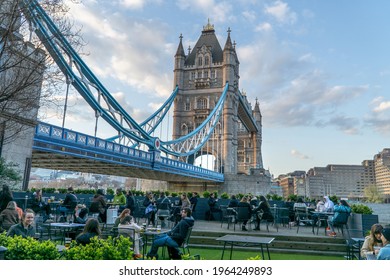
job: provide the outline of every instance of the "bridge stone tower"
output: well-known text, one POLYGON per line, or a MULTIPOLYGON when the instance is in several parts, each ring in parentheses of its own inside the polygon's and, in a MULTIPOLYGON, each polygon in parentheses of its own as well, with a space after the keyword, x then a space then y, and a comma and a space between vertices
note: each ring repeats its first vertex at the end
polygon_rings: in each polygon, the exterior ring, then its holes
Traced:
POLYGON ((23 181, 19 185, 10 187, 27 190, 30 175, 32 148, 34 133, 37 120, 46 56, 45 52, 30 42, 26 42, 20 32, 22 22, 20 12, 18 5, 19 1, 11 0, 2 0, 0 7, 0 44, 1 48, 0 59, 0 156, 8 162, 16 164, 23 181))
POLYGON ((215 156, 214 170, 225 173, 225 181, 223 186, 203 186, 206 190, 216 189, 230 193, 246 192, 257 193, 264 193, 270 186, 270 180, 263 167, 261 147, 262 141, 262 118, 258 100, 253 109, 246 96, 239 91, 239 62, 235 47, 230 36, 231 30, 227 31, 227 37, 223 50, 216 36, 214 26, 209 23, 203 27, 201 35, 193 48, 188 48, 188 54, 184 50, 181 36, 175 56, 174 71, 174 86, 179 86, 179 91, 174 103, 173 130, 173 138, 176 139, 193 131, 209 116, 219 99, 227 82, 229 86, 223 112, 222 119, 216 128, 215 138, 221 139, 221 149, 206 147, 202 153, 215 156))

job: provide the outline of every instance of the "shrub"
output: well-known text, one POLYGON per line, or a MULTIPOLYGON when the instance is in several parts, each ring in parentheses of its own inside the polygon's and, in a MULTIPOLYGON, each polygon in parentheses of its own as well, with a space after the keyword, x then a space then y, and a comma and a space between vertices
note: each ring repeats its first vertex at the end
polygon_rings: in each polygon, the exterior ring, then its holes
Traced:
POLYGON ((352 204, 351 207, 352 213, 363 214, 372 214, 373 212, 373 210, 369 207, 367 205, 361 204, 352 204))
POLYGON ((10 260, 56 260, 60 259, 60 254, 56 248, 56 244, 48 240, 46 241, 38 241, 32 238, 24 238, 20 236, 8 237, 3 232, 0 236, 0 246, 4 246, 8 249, 5 253, 5 259, 10 260))
POLYGON ((204 191, 202 195, 203 195, 204 198, 209 198, 210 196, 210 192, 206 191, 204 191))
POLYGON ((229 195, 225 192, 221 194, 221 198, 224 199, 228 199, 229 197, 229 195))
POLYGON ((91 243, 86 245, 79 245, 74 241, 72 241, 70 248, 63 252, 65 260, 128 260, 132 259, 133 251, 131 250, 132 246, 132 241, 125 237, 121 236, 114 239, 111 236, 106 239, 99 239, 96 237, 93 238, 91 243))

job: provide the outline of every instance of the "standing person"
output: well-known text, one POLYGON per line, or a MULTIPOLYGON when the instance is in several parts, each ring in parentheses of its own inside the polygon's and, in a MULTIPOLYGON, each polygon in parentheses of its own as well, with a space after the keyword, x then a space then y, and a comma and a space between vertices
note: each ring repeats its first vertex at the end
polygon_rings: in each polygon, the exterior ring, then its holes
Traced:
POLYGON ((381 238, 383 246, 380 250, 377 257, 378 260, 390 260, 390 228, 386 227, 387 228, 383 228, 381 238))
POLYGON ((179 248, 184 241, 187 235, 189 228, 194 226, 194 220, 192 217, 192 212, 190 208, 186 208, 181 211, 181 215, 182 219, 169 233, 156 236, 152 244, 152 246, 147 256, 150 258, 158 258, 157 252, 159 247, 166 246, 168 247, 168 251, 171 259, 181 259, 181 254, 179 248))
POLYGON ((361 255, 363 258, 367 258, 366 257, 367 252, 372 252, 376 255, 379 253, 375 251, 374 247, 378 246, 382 247, 382 242, 381 235, 382 237, 383 226, 379 224, 373 224, 371 228, 370 233, 369 235, 365 237, 365 240, 362 246, 361 251, 361 255))
POLYGON ((159 220, 161 220, 161 226, 164 227, 165 227, 165 222, 164 220, 169 218, 170 217, 171 207, 171 202, 169 198, 164 194, 166 193, 162 191, 161 193, 160 191, 160 196, 156 203, 157 211, 156 215, 159 220))
POLYGON ((221 213, 221 209, 219 208, 217 203, 218 201, 219 200, 215 198, 215 193, 211 193, 209 198, 208 201, 209 210, 207 211, 206 212, 206 219, 209 220, 215 220, 213 213, 221 213))
POLYGON ((14 200, 13 195, 8 185, 4 184, 3 184, 1 193, 0 194, 0 212, 4 210, 7 206, 9 202, 14 200))
POLYGON ((194 213, 195 211, 196 206, 198 202, 198 194, 197 192, 193 192, 191 197, 190 200, 192 212, 194 213))
POLYGON ((104 191, 102 189, 98 189, 96 194, 95 194, 93 198, 90 206, 89 211, 90 212, 98 213, 99 215, 99 219, 102 221, 100 222, 106 223, 107 217, 107 206, 106 199, 104 195, 104 191))
POLYGON ((129 190, 127 193, 126 200, 126 208, 130 209, 132 215, 134 215, 136 207, 136 202, 133 194, 132 191, 129 190))
POLYGON ((155 223, 155 218, 157 209, 155 200, 154 199, 153 195, 150 191, 145 197, 144 202, 143 200, 143 205, 145 208, 145 214, 148 220, 148 226, 151 222, 154 227, 155 223))
POLYGON ((336 236, 336 233, 334 229, 334 225, 337 225, 342 217, 343 216, 339 214, 342 213, 346 213, 348 216, 351 212, 351 209, 348 203, 344 200, 340 200, 340 201, 339 205, 334 206, 333 210, 335 214, 334 215, 333 217, 329 217, 328 222, 328 227, 330 227, 331 231, 332 232, 328 235, 334 237, 336 236))
POLYGON ((6 235, 12 237, 17 235, 25 238, 28 237, 35 237, 36 231, 36 230, 33 224, 34 222, 35 214, 33 210, 28 208, 23 212, 22 218, 19 223, 15 224, 16 225, 11 226, 6 235))
POLYGON ((34 194, 34 196, 32 205, 32 209, 36 214, 39 213, 41 214, 43 218, 43 222, 50 218, 50 219, 54 217, 51 214, 51 209, 49 204, 45 202, 42 198, 42 190, 38 189, 34 194))
POLYGON ((83 231, 76 237, 76 242, 79 244, 85 245, 90 243, 92 238, 96 236, 99 238, 101 234, 101 232, 99 222, 98 220, 94 218, 89 218, 85 226, 83 231))
POLYGON ((10 201, 7 206, 7 208, 3 210, 0 214, 0 234, 3 230, 8 231, 10 227, 18 223, 19 221, 19 214, 15 207, 17 207, 16 202, 12 201, 10 201))
POLYGON ((140 237, 140 232, 142 231, 142 227, 141 227, 137 224, 135 222, 132 216, 128 215, 127 217, 126 215, 118 226, 118 231, 120 235, 124 236, 129 237, 133 240, 134 248, 134 258, 137 259, 141 258, 142 256, 140 253, 140 247, 143 245, 142 240, 140 237), (130 231, 127 229, 134 230, 134 234, 130 231))
POLYGON ((126 206, 126 197, 123 192, 121 188, 117 188, 116 190, 116 194, 114 196, 113 200, 113 204, 117 205, 119 206, 118 213, 118 214, 123 211, 123 210, 126 206))

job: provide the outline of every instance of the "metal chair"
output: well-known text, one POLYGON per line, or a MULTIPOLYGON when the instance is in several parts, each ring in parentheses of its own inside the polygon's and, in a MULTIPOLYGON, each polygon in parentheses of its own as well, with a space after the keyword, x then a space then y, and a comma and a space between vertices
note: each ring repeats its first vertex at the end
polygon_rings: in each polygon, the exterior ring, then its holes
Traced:
POLYGON ((235 220, 236 214, 236 210, 233 208, 227 207, 227 205, 221 205, 220 208, 222 212, 221 217, 221 228, 222 226, 224 221, 226 221, 228 225, 227 229, 228 228, 229 229, 231 223, 235 220))
POLYGON ((314 221, 309 216, 308 208, 306 207, 296 207, 295 210, 295 219, 297 223, 297 234, 302 223, 303 224, 310 225, 312 228, 312 232, 314 235, 314 221))
POLYGON ((246 221, 247 221, 247 225, 251 226, 251 223, 252 213, 251 213, 249 208, 245 207, 237 207, 236 209, 237 213, 236 220, 234 224, 234 230, 235 232, 235 227, 236 223, 240 223, 240 227, 242 227, 243 223, 246 221))

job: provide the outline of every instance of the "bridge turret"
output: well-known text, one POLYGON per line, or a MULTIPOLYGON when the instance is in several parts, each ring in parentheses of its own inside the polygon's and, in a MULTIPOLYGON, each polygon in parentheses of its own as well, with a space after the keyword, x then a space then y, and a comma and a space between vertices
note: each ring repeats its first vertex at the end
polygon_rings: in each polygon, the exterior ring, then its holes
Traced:
POLYGON ((184 66, 186 57, 182 43, 182 39, 183 37, 184 36, 180 35, 180 40, 175 56, 174 76, 174 86, 175 88, 177 84, 181 89, 183 87, 184 77, 184 66))
POLYGON ((228 28, 228 35, 223 51, 223 65, 224 63, 223 72, 223 83, 229 82, 229 84, 234 85, 238 90, 239 86, 239 63, 235 48, 235 43, 233 44, 230 36, 231 30, 232 29, 228 28))

